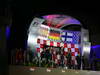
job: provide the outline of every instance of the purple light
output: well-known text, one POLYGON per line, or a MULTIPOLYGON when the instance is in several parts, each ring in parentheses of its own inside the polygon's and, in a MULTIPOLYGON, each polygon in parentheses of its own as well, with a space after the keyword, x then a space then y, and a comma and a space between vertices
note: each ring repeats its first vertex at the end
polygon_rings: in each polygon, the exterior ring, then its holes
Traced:
POLYGON ((70 16, 62 15, 58 15, 54 14, 56 15, 46 15, 42 17, 46 20, 46 21, 49 27, 50 26, 53 24, 54 24, 56 28, 62 27, 63 25, 68 24, 81 24, 80 21, 79 21, 76 19, 70 16))
MULTIPOLYGON (((95 46, 91 46, 91 48, 90 59, 94 58, 93 57, 94 52, 96 54, 96 58, 99 58, 100 60, 100 45, 93 45, 95 46)), ((99 61, 98 59, 97 61, 99 61)))
POLYGON ((81 24, 79 21, 73 18, 72 18, 67 22, 70 24, 81 24))
POLYGON ((100 48, 100 45, 93 45, 95 46, 91 46, 91 48, 100 48))
POLYGON ((9 38, 10 32, 10 27, 8 25, 6 28, 6 37, 9 38))

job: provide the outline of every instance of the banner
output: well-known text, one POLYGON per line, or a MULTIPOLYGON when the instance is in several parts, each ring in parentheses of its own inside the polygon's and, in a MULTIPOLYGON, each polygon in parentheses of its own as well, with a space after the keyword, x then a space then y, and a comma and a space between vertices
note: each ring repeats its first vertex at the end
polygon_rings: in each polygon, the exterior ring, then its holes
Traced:
POLYGON ((61 41, 60 32, 60 30, 56 29, 50 28, 48 39, 54 41, 61 41))
POLYGON ((39 27, 38 31, 37 31, 39 35, 38 38, 47 40, 48 38, 50 28, 48 26, 44 25, 41 24, 39 27))
POLYGON ((42 24, 45 20, 43 19, 38 18, 34 18, 30 25, 29 30, 29 31, 33 30, 33 27, 36 27, 42 24))
POLYGON ((66 43, 68 43, 79 44, 80 42, 80 37, 81 39, 80 34, 80 32, 78 31, 72 31, 62 30, 61 33, 61 40, 66 43))

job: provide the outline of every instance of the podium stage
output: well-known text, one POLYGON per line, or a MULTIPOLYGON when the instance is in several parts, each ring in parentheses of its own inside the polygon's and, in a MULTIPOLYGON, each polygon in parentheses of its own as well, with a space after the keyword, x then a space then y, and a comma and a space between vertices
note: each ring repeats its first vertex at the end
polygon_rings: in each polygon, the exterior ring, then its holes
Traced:
POLYGON ((78 70, 66 69, 68 70, 57 68, 51 68, 51 69, 36 67, 36 68, 28 66, 11 66, 10 64, 9 69, 9 75, 100 75, 100 71, 92 71, 82 70, 78 70))

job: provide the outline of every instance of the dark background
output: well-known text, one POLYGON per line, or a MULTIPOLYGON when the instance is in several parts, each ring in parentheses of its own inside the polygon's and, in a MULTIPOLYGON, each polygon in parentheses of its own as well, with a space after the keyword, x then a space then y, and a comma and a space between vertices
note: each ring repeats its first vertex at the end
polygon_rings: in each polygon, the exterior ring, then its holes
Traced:
POLYGON ((99 13, 100 13, 99 10, 99 6, 98 2, 94 3, 96 2, 91 3, 93 2, 86 3, 88 2, 74 3, 74 2, 72 3, 60 1, 43 1, 45 2, 40 1, 34 2, 36 1, 12 1, 11 4, 11 10, 13 15, 12 16, 13 21, 12 22, 11 32, 11 36, 10 40, 12 44, 12 47, 22 47, 24 48, 26 44, 25 45, 25 41, 27 38, 26 33, 29 26, 32 20, 35 16, 40 16, 50 14, 62 14, 69 15, 73 17, 74 17, 79 20, 83 23, 83 27, 89 29, 90 36, 90 40, 92 43, 92 45, 96 45, 100 44, 100 40, 99 37, 100 39, 99 31, 100 33, 99 24, 100 26, 99 20, 99 16, 100 18, 99 13), (11 41, 12 40, 14 41, 11 41))
POLYGON ((36 0, 26 0, 28 1, 24 0, 1 0, 0 3, 0 15, 9 16, 11 16, 12 21, 11 26, 11 31, 10 36, 8 40, 8 47, 9 49, 16 48, 16 47, 19 48, 25 48, 26 46, 27 34, 27 30, 31 22, 35 16, 39 17, 39 16, 51 14, 62 14, 69 15, 76 18, 76 19, 80 20, 81 23, 83 23, 83 27, 89 29, 90 39, 90 40, 92 43, 92 45, 99 45, 100 43, 100 34, 99 36, 100 28, 99 30, 100 26, 99 17, 100 17, 99 12, 100 14, 99 8, 100 10, 99 3, 100 2, 91 1, 87 2, 89 1, 76 1, 72 2, 74 1, 69 2, 68 0, 67 1, 59 0, 61 1, 55 0, 44 1, 36 0))

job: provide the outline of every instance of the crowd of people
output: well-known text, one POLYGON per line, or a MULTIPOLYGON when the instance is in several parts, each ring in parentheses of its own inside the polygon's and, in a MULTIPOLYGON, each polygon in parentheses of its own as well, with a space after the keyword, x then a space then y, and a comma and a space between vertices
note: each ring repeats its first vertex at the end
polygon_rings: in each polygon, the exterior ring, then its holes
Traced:
POLYGON ((73 58, 71 54, 71 50, 70 49, 66 55, 64 53, 64 49, 62 46, 61 48, 51 47, 46 46, 45 49, 44 47, 41 53, 39 52, 28 50, 23 50, 20 48, 21 49, 16 49, 11 51, 11 64, 18 65, 31 65, 39 67, 51 67, 55 68, 59 67, 59 68, 61 67, 62 68, 66 67, 70 69, 80 69, 81 65, 81 57, 82 56, 78 55, 77 56, 73 58))
POLYGON ((68 54, 65 55, 64 52, 64 48, 63 47, 59 48, 51 47, 46 47, 46 49, 45 47, 41 53, 40 58, 41 62, 39 63, 43 63, 40 65, 43 66, 47 65, 49 67, 63 67, 61 68, 66 67, 70 68, 69 69, 73 68, 74 69, 80 69, 81 64, 81 60, 80 55, 77 56, 73 58, 71 52, 71 50, 68 51, 68 54))
POLYGON ((11 61, 10 63, 13 65, 23 65, 28 64, 32 61, 30 61, 32 58, 32 51, 30 50, 24 50, 21 48, 18 49, 19 48, 13 49, 12 49, 10 54, 11 58, 10 57, 11 61))

